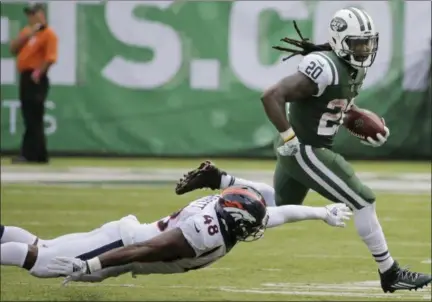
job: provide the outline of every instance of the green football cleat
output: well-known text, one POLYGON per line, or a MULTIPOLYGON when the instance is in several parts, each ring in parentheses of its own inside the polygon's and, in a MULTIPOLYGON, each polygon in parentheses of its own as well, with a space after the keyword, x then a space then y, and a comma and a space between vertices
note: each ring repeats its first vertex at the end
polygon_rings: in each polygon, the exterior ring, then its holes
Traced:
POLYGON ((401 268, 396 261, 395 261, 392 267, 384 273, 380 273, 381 283, 382 288, 385 293, 389 292, 392 293, 398 290, 416 290, 425 286, 431 283, 432 279, 431 275, 416 272, 412 272, 406 268, 401 268))

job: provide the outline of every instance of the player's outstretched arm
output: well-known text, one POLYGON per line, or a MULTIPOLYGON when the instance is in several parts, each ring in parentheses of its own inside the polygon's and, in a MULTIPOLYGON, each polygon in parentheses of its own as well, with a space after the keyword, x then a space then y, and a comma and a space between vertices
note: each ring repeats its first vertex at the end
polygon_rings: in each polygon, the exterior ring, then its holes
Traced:
POLYGON ((332 226, 341 227, 345 227, 345 220, 349 220, 352 214, 349 208, 344 204, 334 204, 323 207, 315 207, 296 205, 288 205, 276 207, 268 207, 269 220, 266 228, 276 227, 284 224, 306 220, 322 220, 332 226))
POLYGON ((196 254, 194 250, 185 238, 181 230, 177 228, 163 233, 145 242, 134 244, 129 246, 116 249, 105 253, 99 256, 86 261, 75 258, 65 257, 57 257, 50 262, 48 269, 61 275, 67 275, 76 274, 74 275, 90 274, 105 268, 109 267, 125 265, 135 262, 151 262, 172 261, 184 258, 194 258, 196 254))
POLYGON ((195 257, 195 252, 185 238, 181 230, 177 228, 163 233, 154 238, 142 243, 138 243, 130 246, 125 247, 105 253, 98 257, 102 268, 127 264, 135 262, 149 262, 170 261, 177 260, 181 258, 191 258, 195 257))

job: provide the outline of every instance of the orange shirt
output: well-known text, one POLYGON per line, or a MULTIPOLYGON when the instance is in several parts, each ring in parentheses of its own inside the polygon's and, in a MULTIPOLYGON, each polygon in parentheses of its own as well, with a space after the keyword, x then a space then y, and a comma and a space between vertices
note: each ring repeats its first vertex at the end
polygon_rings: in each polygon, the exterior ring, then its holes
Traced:
MULTIPOLYGON (((20 72, 30 69, 37 69, 41 67, 44 62, 56 63, 57 57, 57 36, 53 30, 48 26, 47 28, 41 31, 36 33, 22 48, 19 52, 17 58, 17 67, 20 72)), ((30 27, 26 27, 21 31, 20 35, 25 35, 30 31, 30 27)))

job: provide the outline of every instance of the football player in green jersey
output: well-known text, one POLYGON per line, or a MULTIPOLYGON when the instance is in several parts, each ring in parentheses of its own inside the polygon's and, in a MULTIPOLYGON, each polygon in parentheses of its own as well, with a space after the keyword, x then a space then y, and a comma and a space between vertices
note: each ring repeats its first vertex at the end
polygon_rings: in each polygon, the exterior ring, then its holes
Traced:
MULTIPOLYGON (((369 187, 365 186, 356 175, 350 164, 341 156, 331 150, 334 138, 343 120, 344 113, 350 109, 367 73, 367 68, 373 64, 378 48, 378 35, 372 19, 364 10, 353 7, 337 11, 329 25, 328 44, 316 45, 303 38, 294 22, 301 41, 285 38, 281 40, 301 49, 297 50, 280 47, 273 48, 291 52, 291 56, 298 55, 304 56, 295 73, 282 79, 263 93, 262 102, 267 116, 281 134, 276 146, 277 165, 274 177, 274 183, 276 204, 302 204, 310 189, 335 202, 346 203, 354 212, 354 219, 357 232, 367 246, 378 265, 382 288, 386 292, 421 288, 431 282, 431 276, 402 269, 389 253, 385 237, 375 211, 375 196, 369 187), (290 103, 288 118, 285 107, 286 103, 290 103)), ((381 146, 386 140, 390 131, 386 128, 386 135, 378 134, 376 139, 369 137, 363 142, 374 147, 381 146)))
MULTIPOLYGON (((342 122, 344 113, 350 109, 366 75, 367 69, 373 64, 378 48, 378 35, 371 17, 363 10, 356 8, 348 8, 337 11, 329 25, 329 43, 316 45, 303 38, 295 23, 294 24, 302 41, 286 38, 282 40, 301 49, 295 50, 279 47, 273 48, 291 52, 291 56, 300 54, 304 56, 296 73, 285 78, 264 92, 262 99, 266 114, 280 133, 280 137, 276 145, 277 152, 277 165, 274 177, 274 191, 268 190, 273 197, 265 198, 276 202, 276 205, 293 204, 302 204, 310 188, 334 202, 345 203, 354 211, 355 226, 359 235, 367 246, 378 265, 382 289, 386 292, 421 288, 431 282, 431 276, 400 268, 390 255, 384 234, 375 212, 375 194, 359 180, 350 164, 341 156, 331 150, 334 138, 342 122), (290 103, 288 119, 285 108, 286 102, 290 103)), ((201 188, 219 189, 224 179, 236 180, 211 164, 202 164, 199 168, 189 172, 178 184, 176 190, 177 194, 182 194, 201 188)), ((381 146, 386 140, 390 131, 386 128, 386 135, 377 134, 376 139, 369 137, 364 143, 376 147, 381 146)))

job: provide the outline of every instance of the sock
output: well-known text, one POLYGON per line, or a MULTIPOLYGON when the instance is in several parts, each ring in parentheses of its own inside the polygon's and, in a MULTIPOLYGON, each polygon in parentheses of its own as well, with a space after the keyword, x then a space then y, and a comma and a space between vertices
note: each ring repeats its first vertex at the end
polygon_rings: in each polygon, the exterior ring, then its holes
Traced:
POLYGON ((36 242, 37 237, 26 230, 18 227, 8 226, 2 226, 0 229, 0 233, 1 237, 0 240, 1 244, 9 242, 18 242, 32 245, 36 242))
POLYGON ((378 265, 380 273, 382 273, 386 271, 393 265, 394 261, 389 252, 385 237, 381 226, 378 220, 375 209, 375 204, 371 205, 363 208, 364 209, 354 211, 354 220, 357 231, 360 236, 366 245, 373 256, 378 265))
POLYGON ((2 243, 1 246, 0 259, 1 257, 1 265, 5 265, 22 267, 27 256, 28 250, 28 245, 23 243, 15 242, 9 242, 7 243, 2 243))

